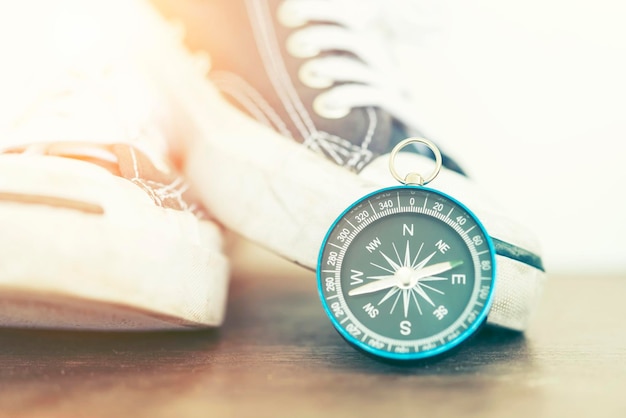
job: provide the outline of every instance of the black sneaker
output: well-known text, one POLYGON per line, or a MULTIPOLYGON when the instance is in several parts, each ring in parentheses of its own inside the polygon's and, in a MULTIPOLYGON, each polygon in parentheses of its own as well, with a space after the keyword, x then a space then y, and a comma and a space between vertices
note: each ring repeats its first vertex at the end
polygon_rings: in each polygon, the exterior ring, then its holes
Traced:
MULTIPOLYGON (((369 15, 370 19, 346 17, 346 10, 331 1, 273 0, 216 1, 202 2, 156 0, 163 10, 180 16, 185 24, 187 44, 193 49, 207 51, 211 58, 210 79, 230 103, 256 120, 324 155, 337 164, 358 172, 379 155, 389 152, 398 142, 410 136, 423 136, 410 112, 411 107, 396 74, 384 42, 367 23, 374 20, 373 10, 364 11, 365 2, 357 13, 369 15)), ((461 168, 444 153, 444 166, 459 172, 461 168)))
MULTIPOLYGON (((188 118, 186 173, 202 195, 203 201, 217 218, 231 229, 306 267, 315 268, 319 248, 327 229, 344 208, 366 193, 395 183, 388 170, 389 152, 403 138, 422 134, 387 51, 389 46, 374 25, 376 13, 361 6, 358 10, 346 9, 346 3, 323 0, 273 0, 209 1, 153 0, 165 16, 183 21, 186 45, 193 51, 204 51, 210 58, 209 84, 199 78, 199 72, 190 67, 184 81, 174 86, 180 109, 188 118)), ((498 274, 499 284, 489 322, 515 329, 523 329, 539 293, 544 276, 536 242, 526 230, 512 221, 464 175, 459 166, 448 155, 436 183, 437 188, 463 201, 483 220, 488 231, 499 243, 498 274)), ((432 165, 432 159, 419 149, 399 154, 396 163, 408 169, 432 165)))

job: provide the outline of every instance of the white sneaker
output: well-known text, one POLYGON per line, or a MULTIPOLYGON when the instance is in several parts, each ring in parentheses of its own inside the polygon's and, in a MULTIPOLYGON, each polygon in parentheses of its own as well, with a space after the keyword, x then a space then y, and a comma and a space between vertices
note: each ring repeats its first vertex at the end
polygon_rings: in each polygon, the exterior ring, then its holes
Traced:
MULTIPOLYGON (((188 190, 187 183, 168 161, 166 142, 168 116, 163 99, 140 63, 133 61, 134 47, 112 40, 107 51, 98 43, 88 43, 80 54, 58 55, 46 29, 55 24, 56 15, 52 13, 35 21, 20 21, 19 6, 12 5, 11 11, 1 10, 8 26, 13 19, 24 31, 11 34, 17 38, 31 31, 40 31, 36 49, 4 58, 2 76, 11 78, 16 95, 1 97, 0 143, 0 326, 78 329, 139 330, 219 326, 224 318, 228 281, 228 264, 221 252, 222 243, 221 230, 206 215, 188 190)), ((121 29, 96 15, 90 17, 103 24, 104 35, 121 29)), ((83 12, 89 9, 64 9, 56 4, 64 12, 83 12)), ((78 26, 90 23, 79 19, 78 26)))
MULTIPOLYGON (((175 93, 181 113, 188 121, 186 173, 212 214, 229 228, 301 265, 314 269, 324 235, 337 216, 351 203, 374 190, 396 184, 388 170, 389 152, 401 139, 420 134, 419 126, 381 39, 372 35, 377 9, 366 9, 372 2, 314 0, 251 0, 202 2, 153 0, 163 13, 183 21, 187 31, 187 44, 193 49, 205 50, 211 57, 210 78, 216 87, 205 82, 191 63, 175 93)), ((495 241, 499 283, 488 322, 516 330, 524 329, 538 300, 545 275, 537 242, 529 231, 510 219, 502 209, 473 183, 450 155, 450 149, 444 149, 444 168, 432 186, 462 201, 478 215, 495 241)), ((433 163, 429 155, 418 149, 400 154, 395 161, 401 173, 421 168, 427 173, 433 163)), ((194 62, 181 54, 179 66, 194 62)))

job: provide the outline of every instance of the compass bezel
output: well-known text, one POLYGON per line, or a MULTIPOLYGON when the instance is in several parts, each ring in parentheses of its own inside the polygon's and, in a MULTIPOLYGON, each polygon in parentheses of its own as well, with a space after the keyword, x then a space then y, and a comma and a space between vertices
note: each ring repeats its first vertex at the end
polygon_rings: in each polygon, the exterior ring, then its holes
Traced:
MULTIPOLYGON (((496 283, 496 265, 495 250, 493 242, 485 227, 476 215, 464 204, 451 196, 438 190, 428 187, 413 185, 403 185, 390 187, 377 190, 362 197, 347 207, 335 220, 325 235, 318 257, 317 272, 318 293, 324 309, 334 327, 347 342, 359 349, 367 353, 383 359, 394 360, 418 360, 438 356, 451 350, 472 336, 485 321, 492 305, 496 283), (322 274, 325 254, 326 249, 331 239, 337 233, 336 229, 339 223, 358 206, 376 196, 400 190, 405 191, 418 191, 432 194, 449 201, 463 210, 472 220, 476 224, 485 240, 489 258, 491 262, 491 269, 489 285, 489 294, 484 300, 484 304, 475 318, 462 332, 451 340, 437 345, 431 349, 408 352, 396 352, 386 348, 376 348, 354 336, 340 322, 326 297, 324 290, 326 274, 322 274)), ((354 316, 353 312, 345 301, 347 296, 346 292, 342 292, 343 303, 339 307, 354 316)), ((465 305, 470 306, 477 301, 476 296, 465 305)), ((368 325, 360 323, 362 327, 369 330, 368 325)), ((465 316, 466 311, 464 306, 463 311, 465 316)), ((350 247, 349 243, 345 249, 350 247)))

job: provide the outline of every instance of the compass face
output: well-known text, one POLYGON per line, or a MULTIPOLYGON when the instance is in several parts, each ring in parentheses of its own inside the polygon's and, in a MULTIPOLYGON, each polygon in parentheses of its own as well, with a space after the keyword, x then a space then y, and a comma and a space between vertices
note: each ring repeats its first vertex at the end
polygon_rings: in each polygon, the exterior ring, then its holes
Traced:
POLYGON ((321 249, 317 272, 319 291, 322 303, 334 326, 347 341, 372 354, 389 359, 412 360, 430 357, 447 351, 465 340, 476 331, 488 313, 492 298, 495 268, 493 245, 483 226, 469 210, 453 198, 432 189, 414 186, 404 186, 380 190, 357 201, 342 214, 328 232, 321 249))

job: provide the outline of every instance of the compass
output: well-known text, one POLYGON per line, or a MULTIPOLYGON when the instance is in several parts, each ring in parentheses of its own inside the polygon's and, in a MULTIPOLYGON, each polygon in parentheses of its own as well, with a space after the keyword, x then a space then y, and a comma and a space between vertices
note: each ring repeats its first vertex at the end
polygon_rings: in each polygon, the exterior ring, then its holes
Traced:
POLYGON ((379 190, 363 197, 348 207, 332 225, 323 242, 318 261, 317 276, 319 293, 323 306, 337 331, 353 346, 377 357, 394 360, 415 360, 428 358, 447 352, 472 336, 485 320, 492 302, 495 276, 495 252, 492 240, 479 220, 468 208, 452 197, 425 185, 436 177, 441 166, 441 156, 436 146, 426 139, 410 138, 399 143, 391 153, 390 166, 392 175, 404 185, 379 190), (400 149, 411 143, 421 143, 432 149, 436 159, 436 169, 427 179, 413 172, 402 179, 394 169, 394 157, 400 149))

